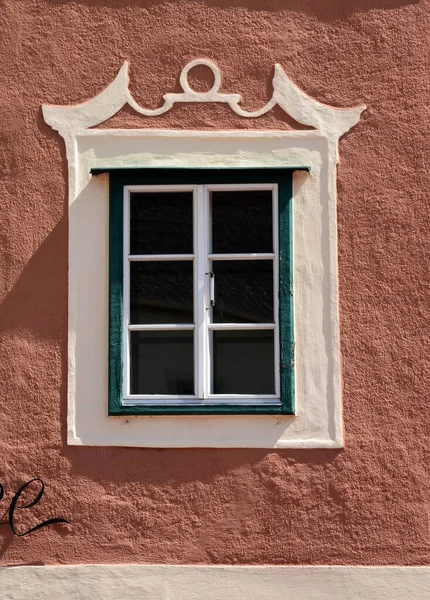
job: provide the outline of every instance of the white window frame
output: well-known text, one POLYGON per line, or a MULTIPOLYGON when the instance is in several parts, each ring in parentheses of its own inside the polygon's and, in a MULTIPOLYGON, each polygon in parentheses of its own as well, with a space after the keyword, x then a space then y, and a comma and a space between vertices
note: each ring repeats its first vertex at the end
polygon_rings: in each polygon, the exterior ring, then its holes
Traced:
POLYGON ((221 75, 215 64, 204 58, 187 64, 179 78, 184 93, 164 95, 164 105, 154 110, 142 108, 130 94, 127 62, 123 65, 114 81, 95 98, 76 106, 42 106, 44 119, 64 139, 68 166, 69 210, 68 417, 67 422, 67 442, 72 445, 172 447, 337 448, 343 446, 338 301, 336 204, 336 171, 339 138, 357 124, 365 106, 340 109, 321 104, 296 87, 279 64, 275 66, 272 97, 264 108, 250 113, 240 107, 240 95, 220 93, 221 75), (293 175, 294 219, 294 312, 296 348, 296 415, 128 416, 109 417, 107 409, 108 361, 108 316, 109 186, 107 174, 92 178, 91 169, 129 168, 133 167, 172 168, 309 168, 310 175, 300 172, 293 175), (222 102, 242 118, 256 118, 277 106, 308 129, 291 131, 286 129, 261 131, 250 129, 210 131, 139 129, 94 129, 128 104, 139 113, 152 117, 168 112, 175 102, 222 102), (187 77, 189 69, 202 63, 214 71, 215 83, 208 93, 191 90, 187 77))
POLYGON ((123 200, 123 355, 123 406, 141 406, 157 404, 181 405, 214 404, 259 406, 260 405, 281 406, 280 395, 279 298, 279 261, 278 190, 277 184, 209 184, 187 185, 124 185, 123 200), (160 330, 194 330, 194 365, 195 395, 168 395, 130 394, 130 351, 129 332, 134 331, 162 331, 160 330), (219 330, 269 330, 274 330, 274 372, 275 394, 210 394, 210 383, 212 359, 209 332, 219 330), (130 263, 136 261, 193 261, 194 294, 194 324, 130 325, 130 263), (210 323, 210 285, 208 274, 212 271, 211 260, 273 260, 273 323, 210 323), (130 255, 130 193, 175 192, 188 191, 193 193, 193 232, 194 254, 130 255), (272 227, 273 253, 243 253, 213 254, 210 250, 211 241, 210 196, 211 191, 256 191, 263 190, 272 191, 272 227))

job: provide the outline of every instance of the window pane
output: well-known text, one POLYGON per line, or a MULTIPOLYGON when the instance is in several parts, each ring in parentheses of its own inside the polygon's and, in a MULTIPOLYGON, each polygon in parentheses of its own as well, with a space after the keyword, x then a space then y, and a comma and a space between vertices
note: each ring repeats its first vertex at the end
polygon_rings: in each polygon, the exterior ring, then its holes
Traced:
POLYGON ((275 394, 274 367, 274 331, 213 331, 213 394, 275 394))
POLYGON ((149 192, 147 193, 132 193, 130 199, 130 254, 193 254, 193 192, 149 192))
POLYGON ((130 262, 130 324, 193 323, 193 261, 172 262, 130 262))
POLYGON ((272 191, 215 191, 211 193, 212 221, 212 253, 218 253, 273 252, 272 233, 272 191))
POLYGON ((233 261, 212 261, 212 269, 215 275, 215 306, 213 310, 213 322, 218 323, 261 322, 270 323, 274 321, 273 310, 273 260, 245 261, 233 261))
POLYGON ((167 394, 194 395, 193 354, 193 331, 164 331, 162 332, 130 332, 131 372, 130 386, 131 394, 167 394))

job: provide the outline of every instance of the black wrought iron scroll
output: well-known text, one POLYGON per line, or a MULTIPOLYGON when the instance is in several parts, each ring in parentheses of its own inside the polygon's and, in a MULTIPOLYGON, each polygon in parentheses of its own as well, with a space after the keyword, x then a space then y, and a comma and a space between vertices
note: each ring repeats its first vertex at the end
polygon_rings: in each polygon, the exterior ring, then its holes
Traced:
MULTIPOLYGON (((20 487, 13 497, 10 504, 8 514, 8 519, 4 521, 0 522, 0 525, 9 525, 14 535, 19 537, 23 537, 44 527, 56 524, 69 524, 69 521, 61 517, 52 518, 37 524, 37 525, 24 532, 18 532, 15 525, 14 518, 16 510, 22 510, 30 508, 39 503, 43 496, 45 487, 43 480, 36 477, 25 483, 20 487), (40 489, 35 498, 27 504, 18 504, 19 499, 26 489, 28 487, 35 482, 40 483, 40 489)), ((5 490, 3 485, 0 482, 0 501, 3 499, 5 490)))

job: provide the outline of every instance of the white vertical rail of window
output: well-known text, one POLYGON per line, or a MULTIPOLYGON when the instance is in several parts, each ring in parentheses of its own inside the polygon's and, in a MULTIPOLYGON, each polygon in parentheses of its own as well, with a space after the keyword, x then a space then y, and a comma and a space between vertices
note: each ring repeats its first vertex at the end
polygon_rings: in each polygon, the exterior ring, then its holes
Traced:
POLYGON ((194 348, 195 394, 197 398, 205 398, 206 361, 205 352, 205 318, 206 320, 205 300, 206 288, 205 283, 206 259, 204 251, 205 241, 205 216, 203 190, 201 185, 194 190, 194 216, 193 220, 194 226, 194 314, 195 325, 194 348))
POLYGON ((123 398, 127 398, 130 394, 130 333, 128 328, 130 319, 130 264, 129 260, 130 250, 130 190, 124 186, 123 195, 123 326, 123 398))
POLYGON ((213 335, 209 329, 209 325, 212 321, 213 308, 211 301, 211 287, 213 282, 211 281, 212 263, 209 259, 209 255, 212 250, 212 223, 209 187, 206 185, 201 186, 202 194, 202 205, 204 213, 204 221, 202 229, 204 238, 202 242, 201 251, 203 255, 205 263, 204 296, 205 317, 204 324, 204 344, 202 349, 204 356, 204 398, 207 399, 211 395, 213 377, 212 340, 213 335))

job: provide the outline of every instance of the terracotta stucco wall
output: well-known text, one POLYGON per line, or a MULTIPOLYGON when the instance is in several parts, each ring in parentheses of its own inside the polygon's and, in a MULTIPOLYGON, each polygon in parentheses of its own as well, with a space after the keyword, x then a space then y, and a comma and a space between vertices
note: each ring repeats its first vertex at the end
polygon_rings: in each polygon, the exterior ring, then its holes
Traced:
MULTIPOLYGON (((48 486, 42 503, 18 518, 23 527, 55 514, 70 518, 71 528, 49 528, 26 538, 14 538, 7 527, 0 527, 2 564, 77 562, 419 564, 429 562, 428 491, 428 397, 429 381, 428 336, 428 252, 429 50, 430 7, 428 1, 382 0, 191 1, 97 0, 2 0, 0 48, 0 235, 1 251, 0 274, 0 481, 6 485, 8 499, 21 483, 38 474, 48 486), (242 93, 247 109, 261 107, 271 95, 272 66, 278 61, 294 81, 313 97, 335 106, 369 105, 358 126, 341 140, 338 191, 340 304, 344 414, 346 446, 342 451, 166 450, 68 447, 66 442, 67 304, 67 168, 62 140, 43 123, 40 104, 70 104, 90 98, 110 83, 125 58, 131 60, 131 90, 144 107, 157 107, 163 93, 177 89, 178 73, 189 60, 201 57, 213 59, 224 72, 223 91, 242 93)), ((178 106, 165 116, 149 120, 124 111, 110 122, 126 125, 194 128, 291 127, 277 109, 259 120, 243 120, 222 106, 178 106)))

